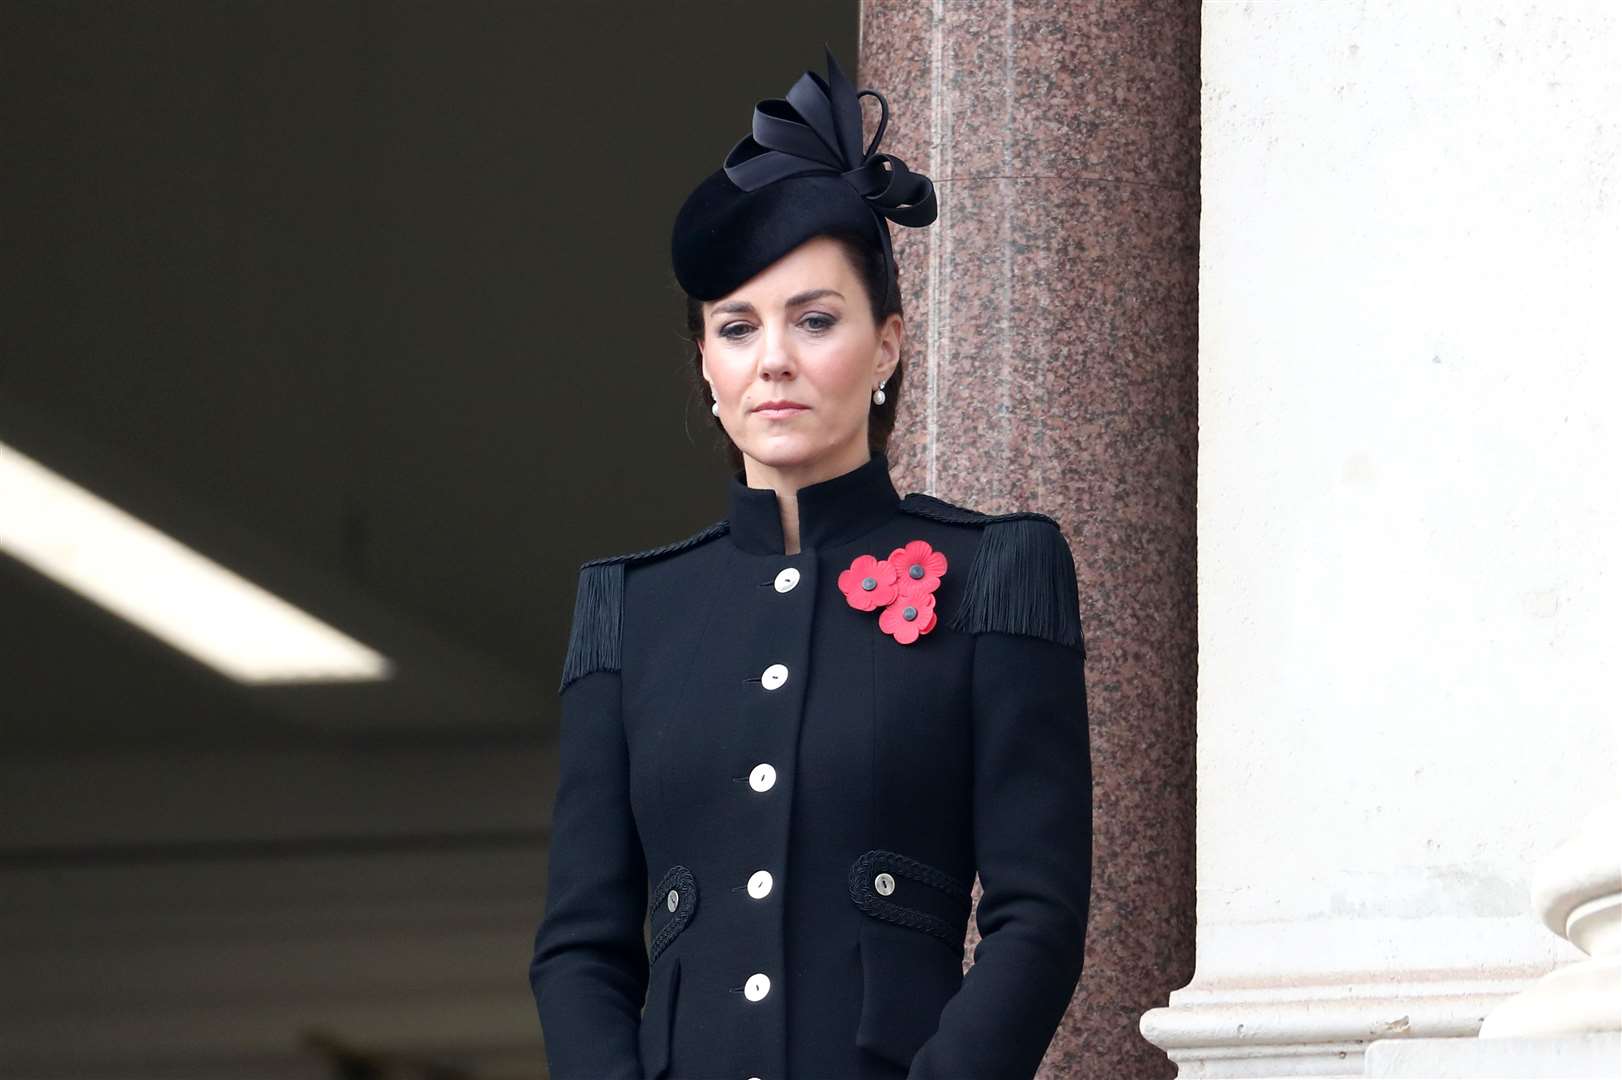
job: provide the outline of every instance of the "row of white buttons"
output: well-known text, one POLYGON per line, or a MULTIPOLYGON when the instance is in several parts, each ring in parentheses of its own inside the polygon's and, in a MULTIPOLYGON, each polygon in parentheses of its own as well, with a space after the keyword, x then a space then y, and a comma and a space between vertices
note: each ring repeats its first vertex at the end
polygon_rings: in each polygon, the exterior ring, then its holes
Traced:
MULTIPOLYGON (((774 785, 776 777, 775 767, 768 763, 760 763, 751 771, 750 784, 754 791, 766 791, 774 785)), ((764 973, 757 972, 749 977, 744 988, 746 998, 752 1002, 764 999, 770 991, 770 978, 764 973)), ((749 878, 747 889, 750 896, 758 900, 770 894, 774 882, 769 871, 758 870, 749 878)), ((774 663, 762 671, 761 684, 767 690, 776 690, 786 683, 788 676, 786 664, 774 663)), ((779 572, 774 581, 774 588, 779 593, 787 593, 797 586, 801 575, 796 568, 788 567, 779 572)), ((758 1076, 748 1080, 761 1080, 758 1076)))

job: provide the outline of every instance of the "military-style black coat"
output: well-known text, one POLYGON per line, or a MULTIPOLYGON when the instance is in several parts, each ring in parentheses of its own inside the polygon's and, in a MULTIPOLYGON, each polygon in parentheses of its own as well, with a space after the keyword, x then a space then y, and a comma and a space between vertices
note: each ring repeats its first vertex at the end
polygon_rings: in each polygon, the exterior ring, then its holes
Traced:
POLYGON ((1083 650, 1074 562, 1058 524, 1040 513, 982 514, 920 493, 898 497, 882 454, 860 467, 797 492, 801 551, 787 555, 776 494, 731 477, 729 517, 669 546, 583 563, 561 686, 560 782, 553 812, 548 893, 529 971, 553 1078, 560 1080, 813 1080, 879 1078, 1010 1080, 1034 1074, 1082 973, 1091 878, 1092 786, 1083 650), (906 644, 848 601, 837 579, 863 553, 881 559, 919 538, 946 557, 931 630, 906 644), (975 962, 964 977, 963 948, 975 872, 982 880, 975 962))

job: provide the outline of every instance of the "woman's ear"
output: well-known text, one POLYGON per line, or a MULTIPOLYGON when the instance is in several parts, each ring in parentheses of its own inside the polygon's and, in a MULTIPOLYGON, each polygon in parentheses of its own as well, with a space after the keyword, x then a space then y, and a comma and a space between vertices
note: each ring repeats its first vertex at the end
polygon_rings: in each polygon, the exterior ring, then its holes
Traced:
POLYGON ((891 313, 880 326, 878 346, 878 363, 875 370, 875 375, 880 381, 887 380, 894 371, 899 362, 904 329, 904 325, 901 314, 891 313))

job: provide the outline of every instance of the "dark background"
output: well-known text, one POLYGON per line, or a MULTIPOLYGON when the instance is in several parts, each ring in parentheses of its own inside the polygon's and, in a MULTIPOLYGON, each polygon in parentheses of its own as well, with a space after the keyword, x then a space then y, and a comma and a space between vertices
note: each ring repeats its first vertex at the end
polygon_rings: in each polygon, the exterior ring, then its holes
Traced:
POLYGON ((0 945, 0 1074, 45 1078, 424 1076, 540 1076, 540 1034, 526 980, 531 935, 542 909, 559 671, 580 560, 674 540, 722 515, 726 464, 687 374, 680 297, 668 267, 668 226, 681 199, 747 130, 752 105, 822 65, 823 42, 855 73, 858 3, 287 3, 28 3, 0 2, 0 441, 387 654, 399 672, 384 684, 253 687, 233 683, 0 552, 0 945))

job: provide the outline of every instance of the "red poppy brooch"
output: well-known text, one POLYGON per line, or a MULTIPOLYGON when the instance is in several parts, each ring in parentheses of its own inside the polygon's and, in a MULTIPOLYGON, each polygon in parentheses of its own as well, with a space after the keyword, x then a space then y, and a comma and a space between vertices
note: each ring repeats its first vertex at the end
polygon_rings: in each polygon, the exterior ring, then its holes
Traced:
POLYGON ((838 577, 838 585, 848 604, 856 610, 869 612, 880 608, 879 627, 901 644, 912 644, 936 626, 935 593, 948 566, 946 554, 933 549, 925 540, 917 539, 893 550, 884 561, 868 554, 858 555, 838 577))

